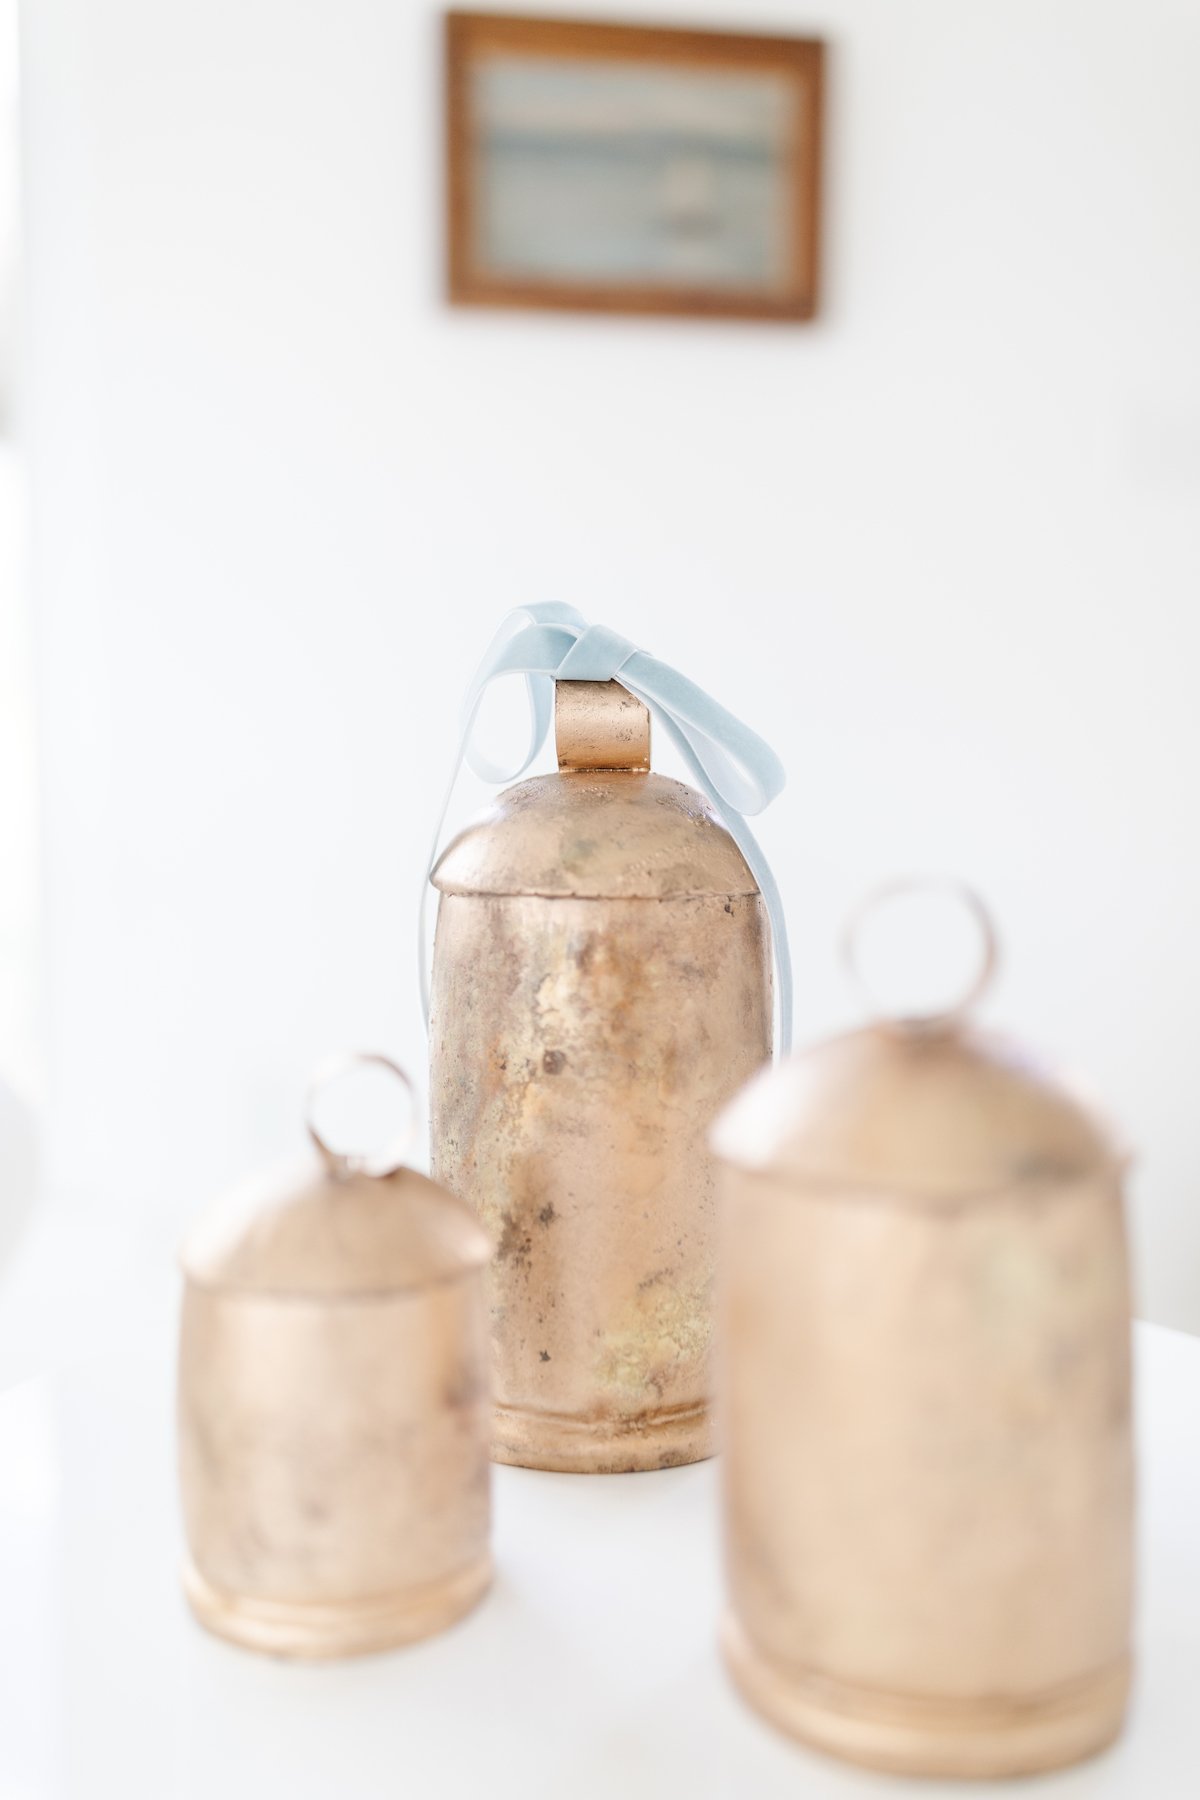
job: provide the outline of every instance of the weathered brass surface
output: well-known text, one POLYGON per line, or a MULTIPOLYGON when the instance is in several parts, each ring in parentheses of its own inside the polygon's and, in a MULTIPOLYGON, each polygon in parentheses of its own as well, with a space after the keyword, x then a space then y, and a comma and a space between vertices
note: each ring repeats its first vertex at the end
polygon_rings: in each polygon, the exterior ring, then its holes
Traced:
MULTIPOLYGON (((769 936, 761 899, 737 847, 701 797, 681 783, 623 767, 561 773, 516 785, 447 849, 433 877, 441 892, 434 960, 431 1026, 431 1142, 436 1177, 469 1200, 497 1244, 489 1279, 495 1399, 493 1454, 498 1460, 552 1469, 592 1472, 656 1468, 703 1458, 714 1448, 710 1416, 715 1217, 708 1125, 725 1101, 769 1055, 771 1027, 769 936)), ((621 701, 617 684, 559 684, 593 688, 569 714, 565 758, 578 755, 585 709, 621 701)), ((614 731, 592 724, 588 741, 614 743, 614 731)), ((624 753, 640 757, 642 739, 634 731, 624 753)))
POLYGON ((647 771, 650 767, 651 726, 648 707, 615 682, 564 681, 555 683, 555 732, 558 763, 561 769, 625 769, 647 771))
POLYGON ((1052 1768, 1098 1750, 1120 1730, 1129 1681, 1133 1495, 1128 1283, 1120 1153, 1089 1111, 1013 1046, 953 1024, 931 1033, 879 1027, 840 1038, 761 1076, 720 1119, 713 1138, 722 1162, 721 1416, 728 1613, 723 1645, 734 1679, 754 1706, 793 1735, 868 1766, 929 1775, 999 1776, 1052 1768))
MULTIPOLYGON (((500 793, 492 805, 451 842, 437 864, 432 879, 443 894, 682 903, 699 898, 757 897, 757 887, 736 845, 702 796, 685 784, 653 773, 598 771, 551 774, 526 780, 500 793)), ((682 924, 685 915, 675 914, 672 922, 682 924)))
POLYGON ((403 1643, 441 1629, 473 1607, 490 1582, 487 1339, 481 1276, 490 1248, 468 1208, 411 1169, 380 1177, 322 1169, 312 1161, 241 1192, 202 1222, 185 1250, 178 1394, 180 1482, 188 1554, 184 1591, 207 1628, 252 1648, 295 1657, 341 1656, 403 1643))

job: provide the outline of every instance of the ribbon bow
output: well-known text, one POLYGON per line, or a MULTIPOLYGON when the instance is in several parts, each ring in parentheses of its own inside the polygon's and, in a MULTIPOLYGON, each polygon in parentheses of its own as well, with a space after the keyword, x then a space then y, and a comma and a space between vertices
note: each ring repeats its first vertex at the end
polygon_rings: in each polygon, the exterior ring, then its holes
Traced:
POLYGON ((516 609, 506 617, 480 663, 466 696, 459 746, 437 824, 420 911, 419 941, 421 996, 427 1025, 429 1013, 425 918, 428 883, 436 866, 445 819, 463 761, 483 780, 505 784, 519 779, 538 755, 549 733, 556 680, 608 681, 614 679, 645 703, 679 750, 694 780, 711 802, 744 856, 765 902, 770 923, 776 974, 781 1052, 790 1048, 792 1001, 791 967, 781 895, 766 859, 744 818, 759 813, 781 791, 786 778, 782 764, 764 740, 687 678, 604 625, 590 625, 574 608, 558 602, 516 609), (500 766, 481 754, 471 740, 483 693, 494 679, 514 673, 525 677, 529 703, 530 733, 524 756, 512 767, 500 766))

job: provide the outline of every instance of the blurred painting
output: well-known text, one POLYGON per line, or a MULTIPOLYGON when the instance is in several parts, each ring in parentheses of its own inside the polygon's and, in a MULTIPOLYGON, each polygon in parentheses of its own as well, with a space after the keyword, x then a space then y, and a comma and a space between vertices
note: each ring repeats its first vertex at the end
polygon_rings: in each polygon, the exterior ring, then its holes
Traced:
POLYGON ((448 20, 449 292, 455 302, 807 319, 816 303, 822 45, 812 40, 520 19, 491 14, 450 14, 448 20))

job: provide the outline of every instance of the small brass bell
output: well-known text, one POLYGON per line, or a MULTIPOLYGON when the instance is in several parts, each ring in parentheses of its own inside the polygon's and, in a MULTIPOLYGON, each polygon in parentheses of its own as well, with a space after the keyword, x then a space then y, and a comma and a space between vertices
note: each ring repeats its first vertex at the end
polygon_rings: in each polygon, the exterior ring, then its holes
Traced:
MULTIPOLYGON (((308 1125, 320 1157, 243 1188, 203 1219, 186 1244, 178 1381, 179 1464, 188 1558, 183 1582, 192 1610, 208 1629, 254 1649, 295 1657, 341 1656, 399 1644, 440 1631, 475 1605, 490 1583, 487 1341, 482 1282, 490 1246, 468 1207, 425 1177, 391 1158, 379 1172, 327 1148, 311 1120, 308 1125)), ((331 1077, 363 1063, 382 1065, 409 1086, 401 1071, 381 1057, 359 1057, 333 1067, 331 1077)))

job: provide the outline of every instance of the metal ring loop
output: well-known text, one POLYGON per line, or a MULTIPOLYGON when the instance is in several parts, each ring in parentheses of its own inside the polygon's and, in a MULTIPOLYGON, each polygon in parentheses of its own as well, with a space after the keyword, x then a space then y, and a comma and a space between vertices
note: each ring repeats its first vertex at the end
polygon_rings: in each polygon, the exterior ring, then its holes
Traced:
POLYGON ((966 883, 952 877, 915 877, 898 878, 873 889, 853 908, 844 928, 841 948, 844 965, 879 1022, 907 1032, 938 1032, 957 1027, 989 986, 997 968, 999 956, 998 940, 992 919, 981 897, 966 883), (958 1002, 937 1012, 906 1017, 893 1017, 881 1006, 863 975, 858 960, 858 938, 862 927, 871 914, 894 899, 914 893, 948 894, 960 901, 977 924, 980 937, 980 960, 975 976, 958 1002))
POLYGON ((331 1173, 341 1177, 360 1174, 383 1178, 403 1168, 416 1131, 418 1099, 414 1084, 404 1070, 387 1056, 379 1053, 347 1053, 330 1058, 320 1065, 310 1080, 304 1103, 304 1120, 309 1137, 331 1173), (323 1139, 314 1121, 314 1107, 321 1091, 331 1082, 364 1067, 376 1067, 384 1069, 401 1083, 410 1101, 410 1114, 407 1131, 400 1140, 378 1156, 349 1154, 336 1151, 323 1139))

